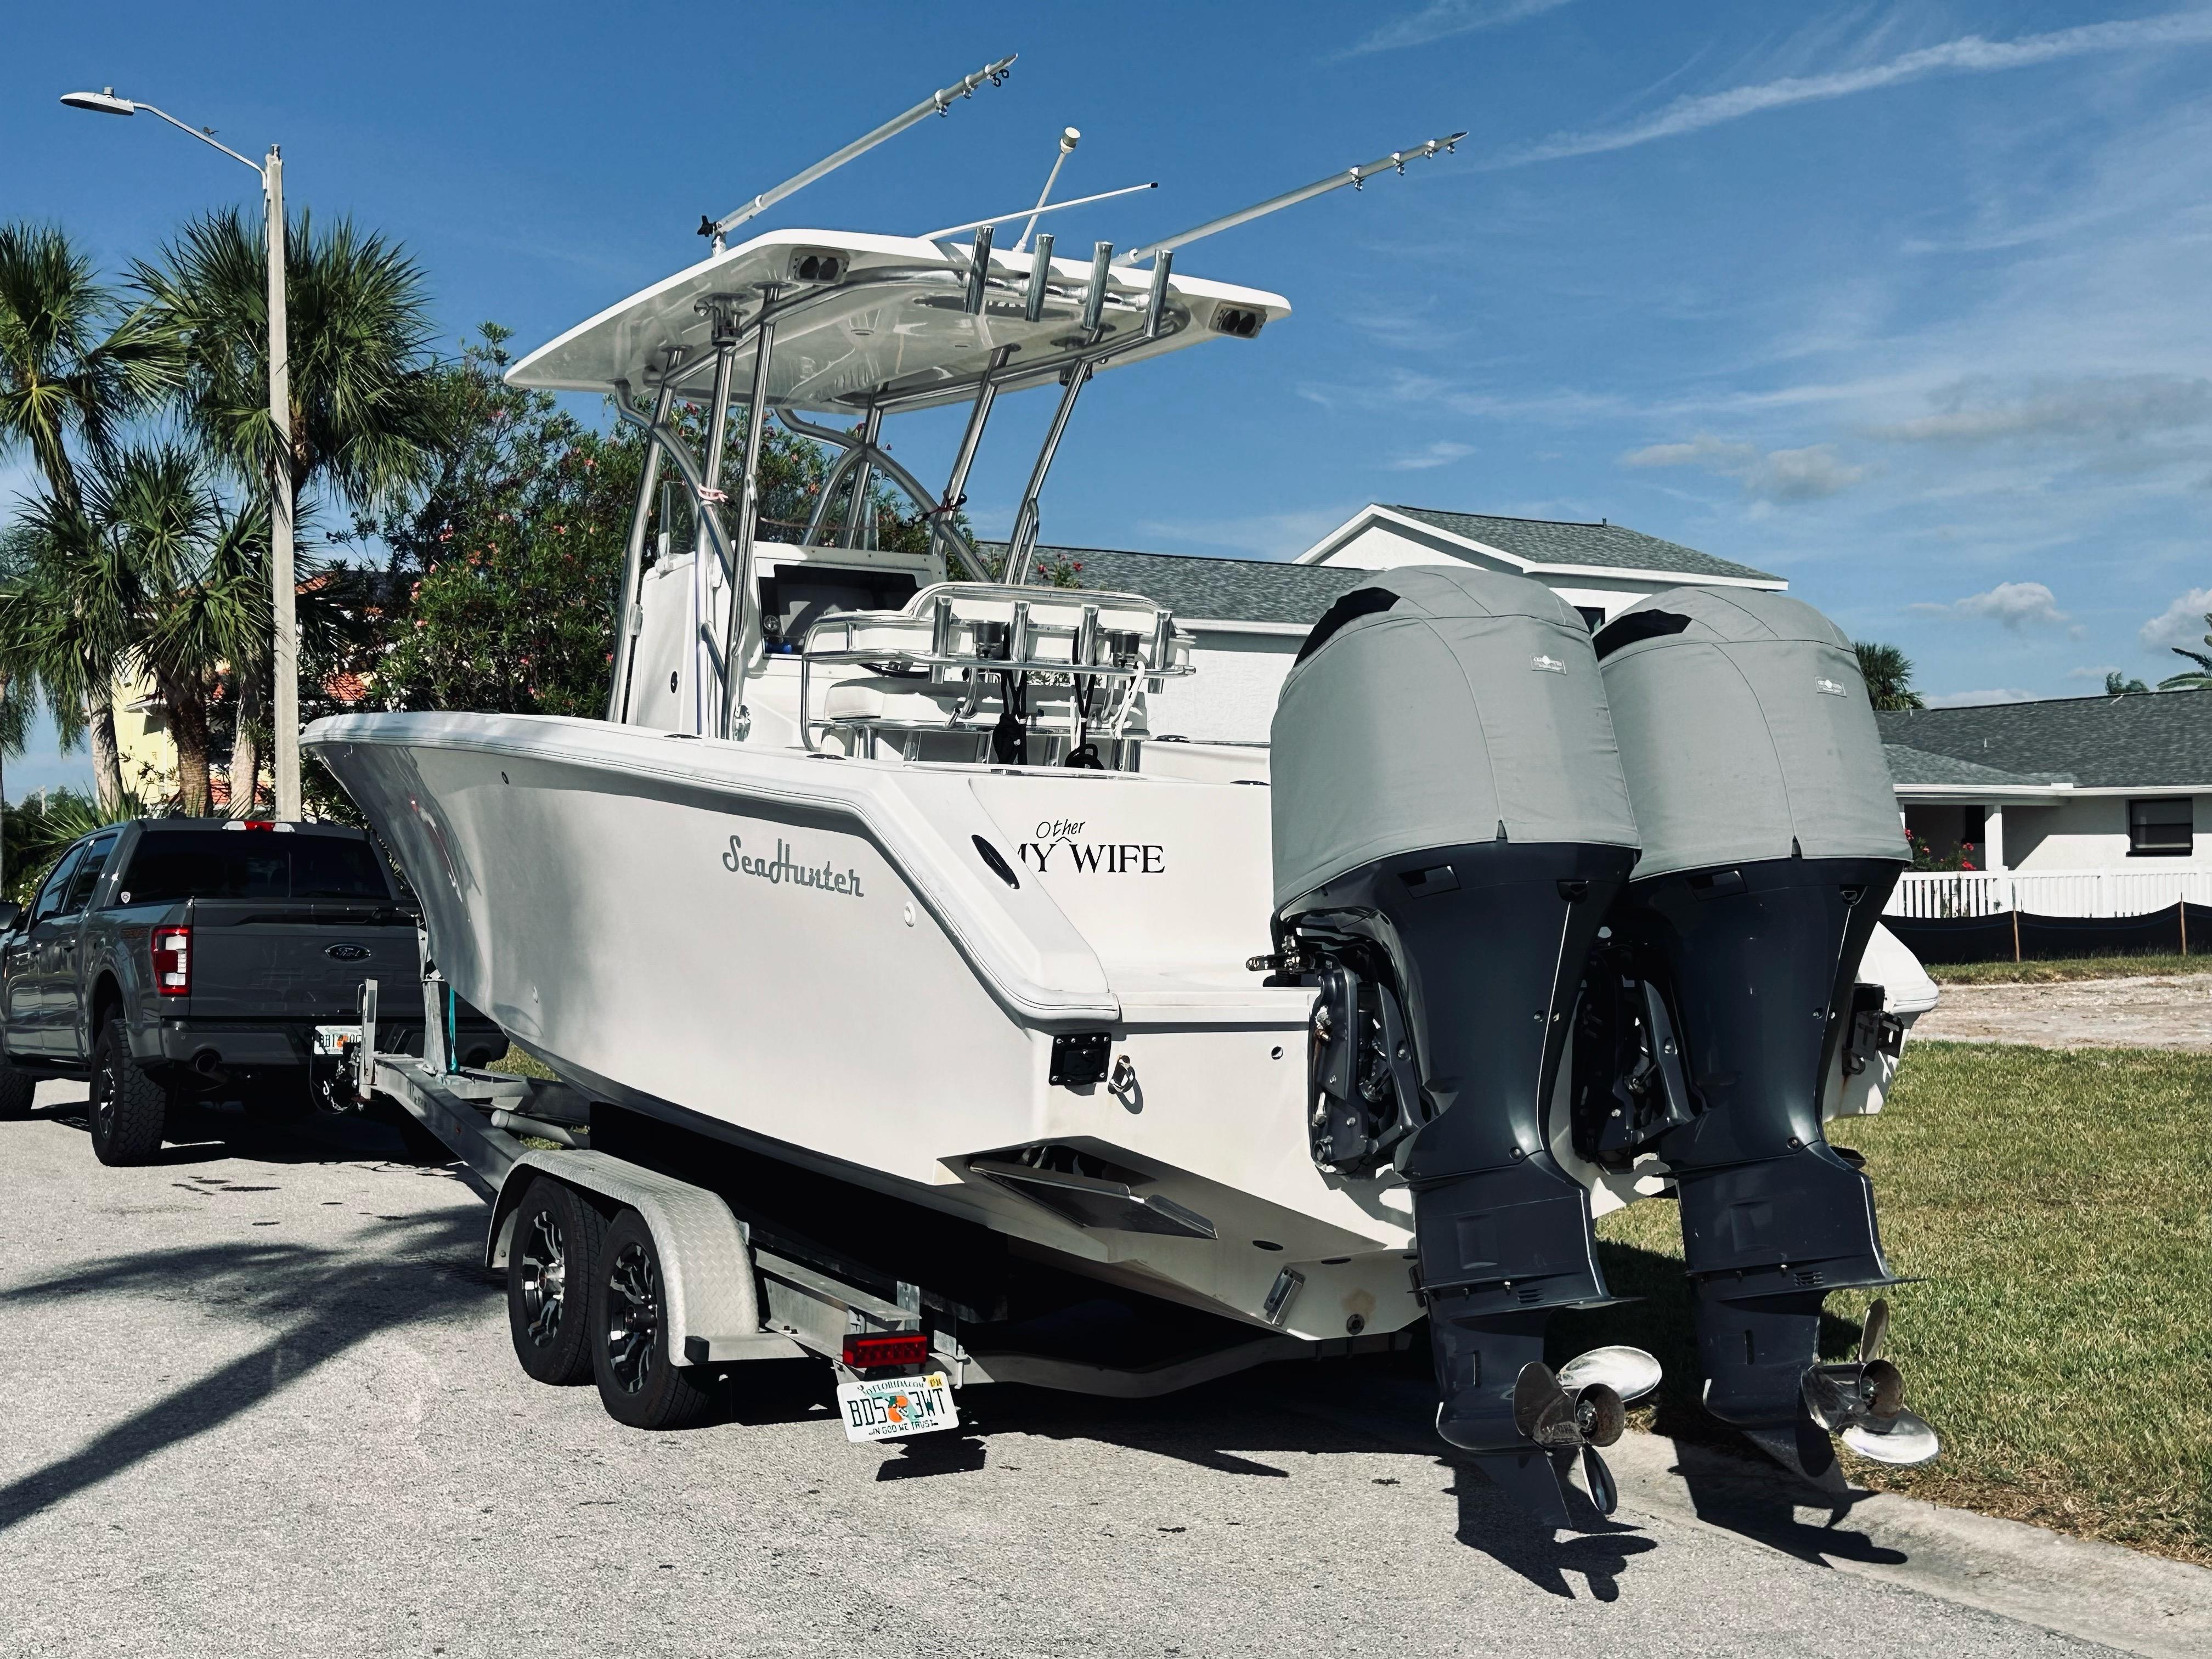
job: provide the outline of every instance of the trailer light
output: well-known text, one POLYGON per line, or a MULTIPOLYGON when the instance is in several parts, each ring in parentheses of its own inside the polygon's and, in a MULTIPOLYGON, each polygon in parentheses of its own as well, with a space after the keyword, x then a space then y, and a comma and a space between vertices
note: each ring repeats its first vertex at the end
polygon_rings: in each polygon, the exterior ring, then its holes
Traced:
POLYGON ((926 1332, 846 1335, 842 1346, 842 1363, 854 1370, 862 1370, 925 1364, 929 1355, 929 1339, 926 1332))
POLYGON ((157 994, 165 996, 185 996, 191 994, 190 927, 173 926, 155 927, 150 934, 152 967, 157 994))

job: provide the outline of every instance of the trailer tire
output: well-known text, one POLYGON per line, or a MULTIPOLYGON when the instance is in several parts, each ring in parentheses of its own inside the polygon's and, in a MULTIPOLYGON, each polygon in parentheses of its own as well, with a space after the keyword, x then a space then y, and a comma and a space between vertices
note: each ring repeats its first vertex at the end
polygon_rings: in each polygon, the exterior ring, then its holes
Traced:
POLYGON ((672 1359, 659 1256, 650 1227, 635 1209, 623 1209, 607 1227, 597 1270, 592 1276, 590 1305, 591 1355, 594 1377, 604 1407, 616 1420, 631 1427, 658 1431, 689 1428, 705 1419, 714 1403, 702 1368, 676 1365, 672 1359))
POLYGON ((19 1120, 30 1115, 33 1105, 37 1079, 32 1075, 0 1063, 0 1121, 19 1120))
POLYGON ((556 1386, 580 1384, 592 1377, 592 1364, 588 1304, 602 1255, 605 1221, 592 1205, 561 1181, 544 1174, 533 1178, 514 1212, 507 1263, 507 1304, 512 1341, 521 1369, 538 1382, 556 1386))
POLYGON ((92 1145, 99 1161, 112 1167, 142 1164, 150 1161, 161 1147, 171 1091, 165 1085, 140 1067, 131 1055, 126 1030, 120 1017, 111 1017, 102 1026, 94 1050, 88 1109, 92 1145))

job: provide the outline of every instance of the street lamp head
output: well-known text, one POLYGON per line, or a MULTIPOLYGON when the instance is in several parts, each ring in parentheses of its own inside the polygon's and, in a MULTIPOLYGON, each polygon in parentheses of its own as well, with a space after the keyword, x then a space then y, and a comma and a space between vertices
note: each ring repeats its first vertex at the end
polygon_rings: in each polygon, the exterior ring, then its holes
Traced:
POLYGON ((98 93, 82 91, 64 94, 59 101, 70 107, 122 116, 136 114, 138 106, 131 100, 117 96, 111 86, 98 93))

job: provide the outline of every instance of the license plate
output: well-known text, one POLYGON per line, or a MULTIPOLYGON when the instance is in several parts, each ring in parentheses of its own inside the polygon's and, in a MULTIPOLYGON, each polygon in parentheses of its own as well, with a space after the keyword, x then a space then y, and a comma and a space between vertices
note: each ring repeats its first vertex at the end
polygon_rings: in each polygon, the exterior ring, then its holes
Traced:
POLYGON ((314 1052, 319 1055, 343 1056, 352 1048, 357 1047, 362 1040, 362 1027, 358 1024, 344 1025, 317 1025, 314 1029, 314 1052))
POLYGON ((957 1427, 958 1419, 954 1391, 944 1372, 924 1376, 847 1382, 837 1387, 836 1395, 849 1442, 885 1441, 957 1427))

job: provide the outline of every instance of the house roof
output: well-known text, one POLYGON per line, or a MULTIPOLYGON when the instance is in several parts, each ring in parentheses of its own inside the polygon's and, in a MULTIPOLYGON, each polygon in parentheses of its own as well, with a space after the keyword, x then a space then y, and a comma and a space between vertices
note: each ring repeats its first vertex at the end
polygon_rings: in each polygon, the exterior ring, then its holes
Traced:
POLYGON ((2082 788, 2212 787, 2212 694, 2171 692, 1878 713, 1877 718, 1885 744, 2014 774, 2068 775, 2082 788))
POLYGON ((1414 520, 1462 539, 1480 543, 1538 566, 1649 570, 1712 578, 1780 582, 1784 578, 1620 526, 1507 517, 1379 503, 1384 511, 1414 520))
MULTIPOLYGON (((1275 561, 1152 553, 1042 544, 1036 550, 1037 565, 1079 565, 1082 586, 1137 593, 1169 607, 1179 619, 1311 626, 1341 594, 1379 575, 1377 572, 1346 567, 1305 566, 1275 561)), ((978 542, 978 550, 1003 560, 1006 543, 978 542)))
POLYGON ((1897 743, 1884 743, 1884 754, 1893 782, 1899 787, 2045 787, 2056 783, 2075 781, 2070 775, 2032 774, 2008 771, 1977 763, 1897 743))

